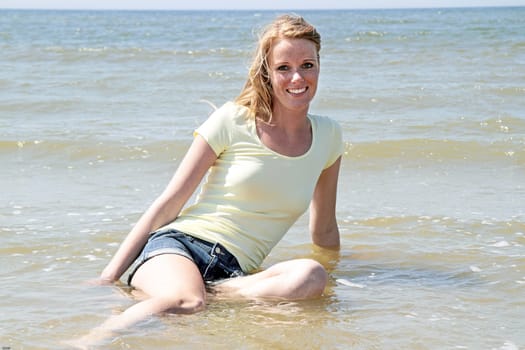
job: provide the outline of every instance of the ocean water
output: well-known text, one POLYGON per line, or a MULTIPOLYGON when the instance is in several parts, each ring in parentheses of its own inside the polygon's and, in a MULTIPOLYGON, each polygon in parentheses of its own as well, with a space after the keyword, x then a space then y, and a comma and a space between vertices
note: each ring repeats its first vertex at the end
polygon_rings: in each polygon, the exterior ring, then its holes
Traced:
MULTIPOLYGON (((151 319, 109 340, 101 349, 181 349, 201 347, 225 349, 524 349, 525 341, 525 8, 485 8, 481 9, 450 9, 299 12, 317 26, 323 37, 320 86, 311 112, 332 117, 342 124, 346 146, 340 178, 337 210, 343 245, 339 254, 324 252, 310 245, 305 214, 266 260, 264 267, 289 258, 310 257, 320 260, 330 271, 331 280, 324 296, 317 300, 294 302, 254 302, 211 299, 207 311, 191 316, 165 316, 151 319)), ((192 130, 206 119, 216 106, 236 97, 244 82, 257 28, 275 18, 275 12, 0 11, 0 345, 4 349, 66 349, 60 342, 83 334, 113 313, 120 312, 135 301, 126 286, 92 287, 84 282, 97 277, 137 218, 166 185, 191 140, 192 130)))

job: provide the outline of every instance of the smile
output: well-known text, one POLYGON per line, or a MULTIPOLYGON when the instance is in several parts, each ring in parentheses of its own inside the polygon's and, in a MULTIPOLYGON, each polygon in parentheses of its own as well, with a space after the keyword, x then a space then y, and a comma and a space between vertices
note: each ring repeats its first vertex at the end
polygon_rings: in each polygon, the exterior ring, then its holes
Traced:
POLYGON ((307 91, 308 88, 306 87, 299 89, 287 89, 287 92, 291 93, 289 94, 294 94, 296 95, 301 94, 307 91))

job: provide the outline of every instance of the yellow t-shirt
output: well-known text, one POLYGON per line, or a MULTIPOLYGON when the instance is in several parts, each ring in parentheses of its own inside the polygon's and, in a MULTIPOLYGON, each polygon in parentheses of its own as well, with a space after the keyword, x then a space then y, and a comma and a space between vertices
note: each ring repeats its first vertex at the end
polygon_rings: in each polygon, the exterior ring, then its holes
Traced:
POLYGON ((208 241, 220 243, 237 258, 243 271, 248 272, 258 268, 264 259, 297 219, 306 211, 311 200, 315 186, 322 171, 334 163, 343 152, 342 132, 340 126, 330 118, 309 115, 313 134, 311 147, 305 154, 295 157, 281 155, 266 147, 260 140, 257 133, 254 120, 247 118, 248 109, 232 102, 228 102, 212 114, 195 132, 206 140, 219 158, 210 169, 195 203, 182 211, 179 217, 167 226, 208 241))

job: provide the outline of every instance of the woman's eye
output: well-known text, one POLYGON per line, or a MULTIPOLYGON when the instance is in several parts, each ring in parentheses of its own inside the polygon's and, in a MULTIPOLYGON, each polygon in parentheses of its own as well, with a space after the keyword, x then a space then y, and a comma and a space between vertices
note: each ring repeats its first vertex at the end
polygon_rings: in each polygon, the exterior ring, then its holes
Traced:
POLYGON ((305 63, 302 65, 303 69, 310 69, 314 67, 314 64, 309 62, 307 63, 305 63))
POLYGON ((283 66, 280 66, 276 69, 279 71, 288 71, 289 69, 289 67, 285 65, 281 65, 283 66))

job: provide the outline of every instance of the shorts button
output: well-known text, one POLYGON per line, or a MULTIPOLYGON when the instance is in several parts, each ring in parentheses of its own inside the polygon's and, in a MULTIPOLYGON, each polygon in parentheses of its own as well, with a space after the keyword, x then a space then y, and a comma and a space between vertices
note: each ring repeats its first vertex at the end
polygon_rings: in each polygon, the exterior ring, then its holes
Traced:
POLYGON ((218 247, 215 248, 215 253, 218 254, 222 253, 221 252, 221 249, 218 247))

